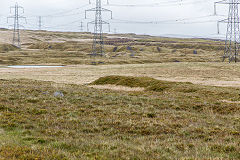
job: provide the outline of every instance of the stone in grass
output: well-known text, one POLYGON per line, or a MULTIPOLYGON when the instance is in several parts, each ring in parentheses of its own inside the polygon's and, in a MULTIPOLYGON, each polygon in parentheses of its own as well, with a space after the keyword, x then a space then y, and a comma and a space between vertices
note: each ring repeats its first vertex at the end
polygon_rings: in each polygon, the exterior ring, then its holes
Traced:
POLYGON ((173 62, 176 62, 177 63, 181 61, 177 60, 173 60, 173 62))
POLYGON ((91 62, 91 65, 97 65, 97 62, 91 62))
POLYGON ((194 49, 193 54, 198 54, 197 50, 195 50, 194 49))
POLYGON ((128 46, 127 45, 127 50, 132 51, 132 47, 128 46))
POLYGON ((160 52, 161 52, 161 48, 159 47, 157 47, 157 51, 160 52))
POLYGON ((45 95, 48 95, 50 93, 47 91, 42 93, 45 95))
POLYGON ((116 52, 118 49, 118 47, 114 47, 113 50, 113 52, 116 52))
POLYGON ((54 97, 64 97, 64 94, 62 92, 56 91, 58 92, 54 92, 54 97))
POLYGON ((130 56, 131 57, 135 57, 135 53, 131 53, 130 56))
POLYGON ((99 64, 104 64, 106 63, 101 61, 99 62, 97 63, 99 64))

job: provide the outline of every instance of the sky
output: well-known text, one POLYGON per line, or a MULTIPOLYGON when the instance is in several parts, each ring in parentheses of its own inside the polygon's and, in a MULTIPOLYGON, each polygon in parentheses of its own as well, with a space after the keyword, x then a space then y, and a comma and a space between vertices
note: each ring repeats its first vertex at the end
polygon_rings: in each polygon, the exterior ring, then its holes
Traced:
MULTIPOLYGON (((104 24, 104 32, 108 33, 128 33, 145 34, 157 36, 188 37, 221 38, 224 38, 226 30, 226 24, 222 23, 220 26, 220 35, 217 34, 217 21, 227 18, 228 5, 218 4, 217 7, 218 16, 214 16, 214 3, 216 0, 139 0, 109 0, 109 4, 107 4, 107 0, 102 0, 102 7, 111 10, 113 13, 113 18, 112 20, 109 12, 103 12, 103 20, 110 23, 111 27, 110 32, 108 30, 108 26, 104 24)), ((90 9, 95 7, 95 0, 91 0, 91 4, 89 4, 89 0, 19 0, 1 0, 0 11, 0 27, 11 28, 9 25, 13 24, 13 20, 10 18, 7 24, 7 17, 12 15, 14 12, 10 13, 10 6, 14 6, 16 3, 24 8, 24 13, 19 9, 19 13, 26 18, 27 22, 22 18, 20 22, 24 29, 38 29, 39 21, 38 16, 42 17, 42 30, 61 31, 71 31, 75 32, 80 31, 80 25, 83 21, 84 31, 87 31, 87 23, 94 20, 94 12, 87 12, 87 19, 85 19, 85 10, 90 9)), ((93 25, 89 24, 89 31, 93 32, 93 25)))

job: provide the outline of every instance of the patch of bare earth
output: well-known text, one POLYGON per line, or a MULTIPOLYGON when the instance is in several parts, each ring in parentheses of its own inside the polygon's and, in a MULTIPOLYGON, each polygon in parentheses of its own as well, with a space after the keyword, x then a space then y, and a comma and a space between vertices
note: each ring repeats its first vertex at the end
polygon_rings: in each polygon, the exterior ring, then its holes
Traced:
POLYGON ((231 101, 227 100, 223 100, 221 101, 225 103, 236 104, 240 104, 240 101, 231 101))
POLYGON ((90 85, 89 87, 97 89, 105 89, 119 91, 135 92, 140 92, 145 90, 144 88, 138 87, 130 87, 115 85, 90 85))

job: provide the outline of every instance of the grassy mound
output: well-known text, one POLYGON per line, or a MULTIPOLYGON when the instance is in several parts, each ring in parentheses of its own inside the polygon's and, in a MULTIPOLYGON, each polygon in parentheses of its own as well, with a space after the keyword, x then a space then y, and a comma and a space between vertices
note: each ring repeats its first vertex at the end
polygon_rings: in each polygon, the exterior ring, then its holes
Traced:
POLYGON ((147 77, 136 77, 114 76, 106 76, 99 79, 90 84, 92 85, 104 85, 109 84, 114 85, 118 85, 130 87, 143 87, 147 91, 159 92, 164 95, 168 96, 171 95, 175 97, 173 101, 178 101, 179 103, 178 105, 172 104, 174 105, 168 104, 178 110, 192 110, 203 111, 207 109, 220 114, 225 114, 240 113, 238 106, 240 102, 240 98, 239 89, 222 88, 218 87, 213 87, 197 85, 190 83, 174 82, 162 81, 147 77), (227 104, 222 101, 228 100, 230 103, 227 104))
POLYGON ((10 44, 0 44, 0 52, 6 52, 18 50, 19 49, 15 46, 10 44))
POLYGON ((149 91, 154 91, 159 92, 163 91, 167 89, 176 88, 181 89, 181 88, 186 92, 192 92, 196 91, 193 89, 187 90, 186 88, 190 86, 193 87, 195 86, 191 83, 187 83, 175 82, 162 81, 147 77, 134 77, 116 76, 105 76, 107 77, 102 77, 92 83, 92 85, 103 85, 107 84, 116 85, 120 85, 130 87, 140 87, 144 88, 149 91), (185 89, 182 88, 184 87, 185 89))
POLYGON ((180 85, 185 84, 183 83, 177 83, 164 81, 160 81, 152 78, 146 77, 133 77, 115 76, 105 76, 107 77, 102 77, 92 83, 92 85, 103 85, 107 84, 116 85, 120 85, 130 87, 139 87, 146 88, 146 90, 151 91, 158 91, 156 92, 162 91, 166 89, 172 88, 174 86, 179 84, 180 85))

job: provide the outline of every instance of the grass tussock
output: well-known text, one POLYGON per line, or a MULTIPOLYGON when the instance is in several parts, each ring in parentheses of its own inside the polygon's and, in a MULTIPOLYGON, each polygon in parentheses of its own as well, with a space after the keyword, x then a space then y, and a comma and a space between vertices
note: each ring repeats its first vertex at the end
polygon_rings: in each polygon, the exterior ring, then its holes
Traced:
POLYGON ((11 51, 13 51, 20 50, 18 48, 10 44, 0 44, 0 52, 3 53, 11 51))

